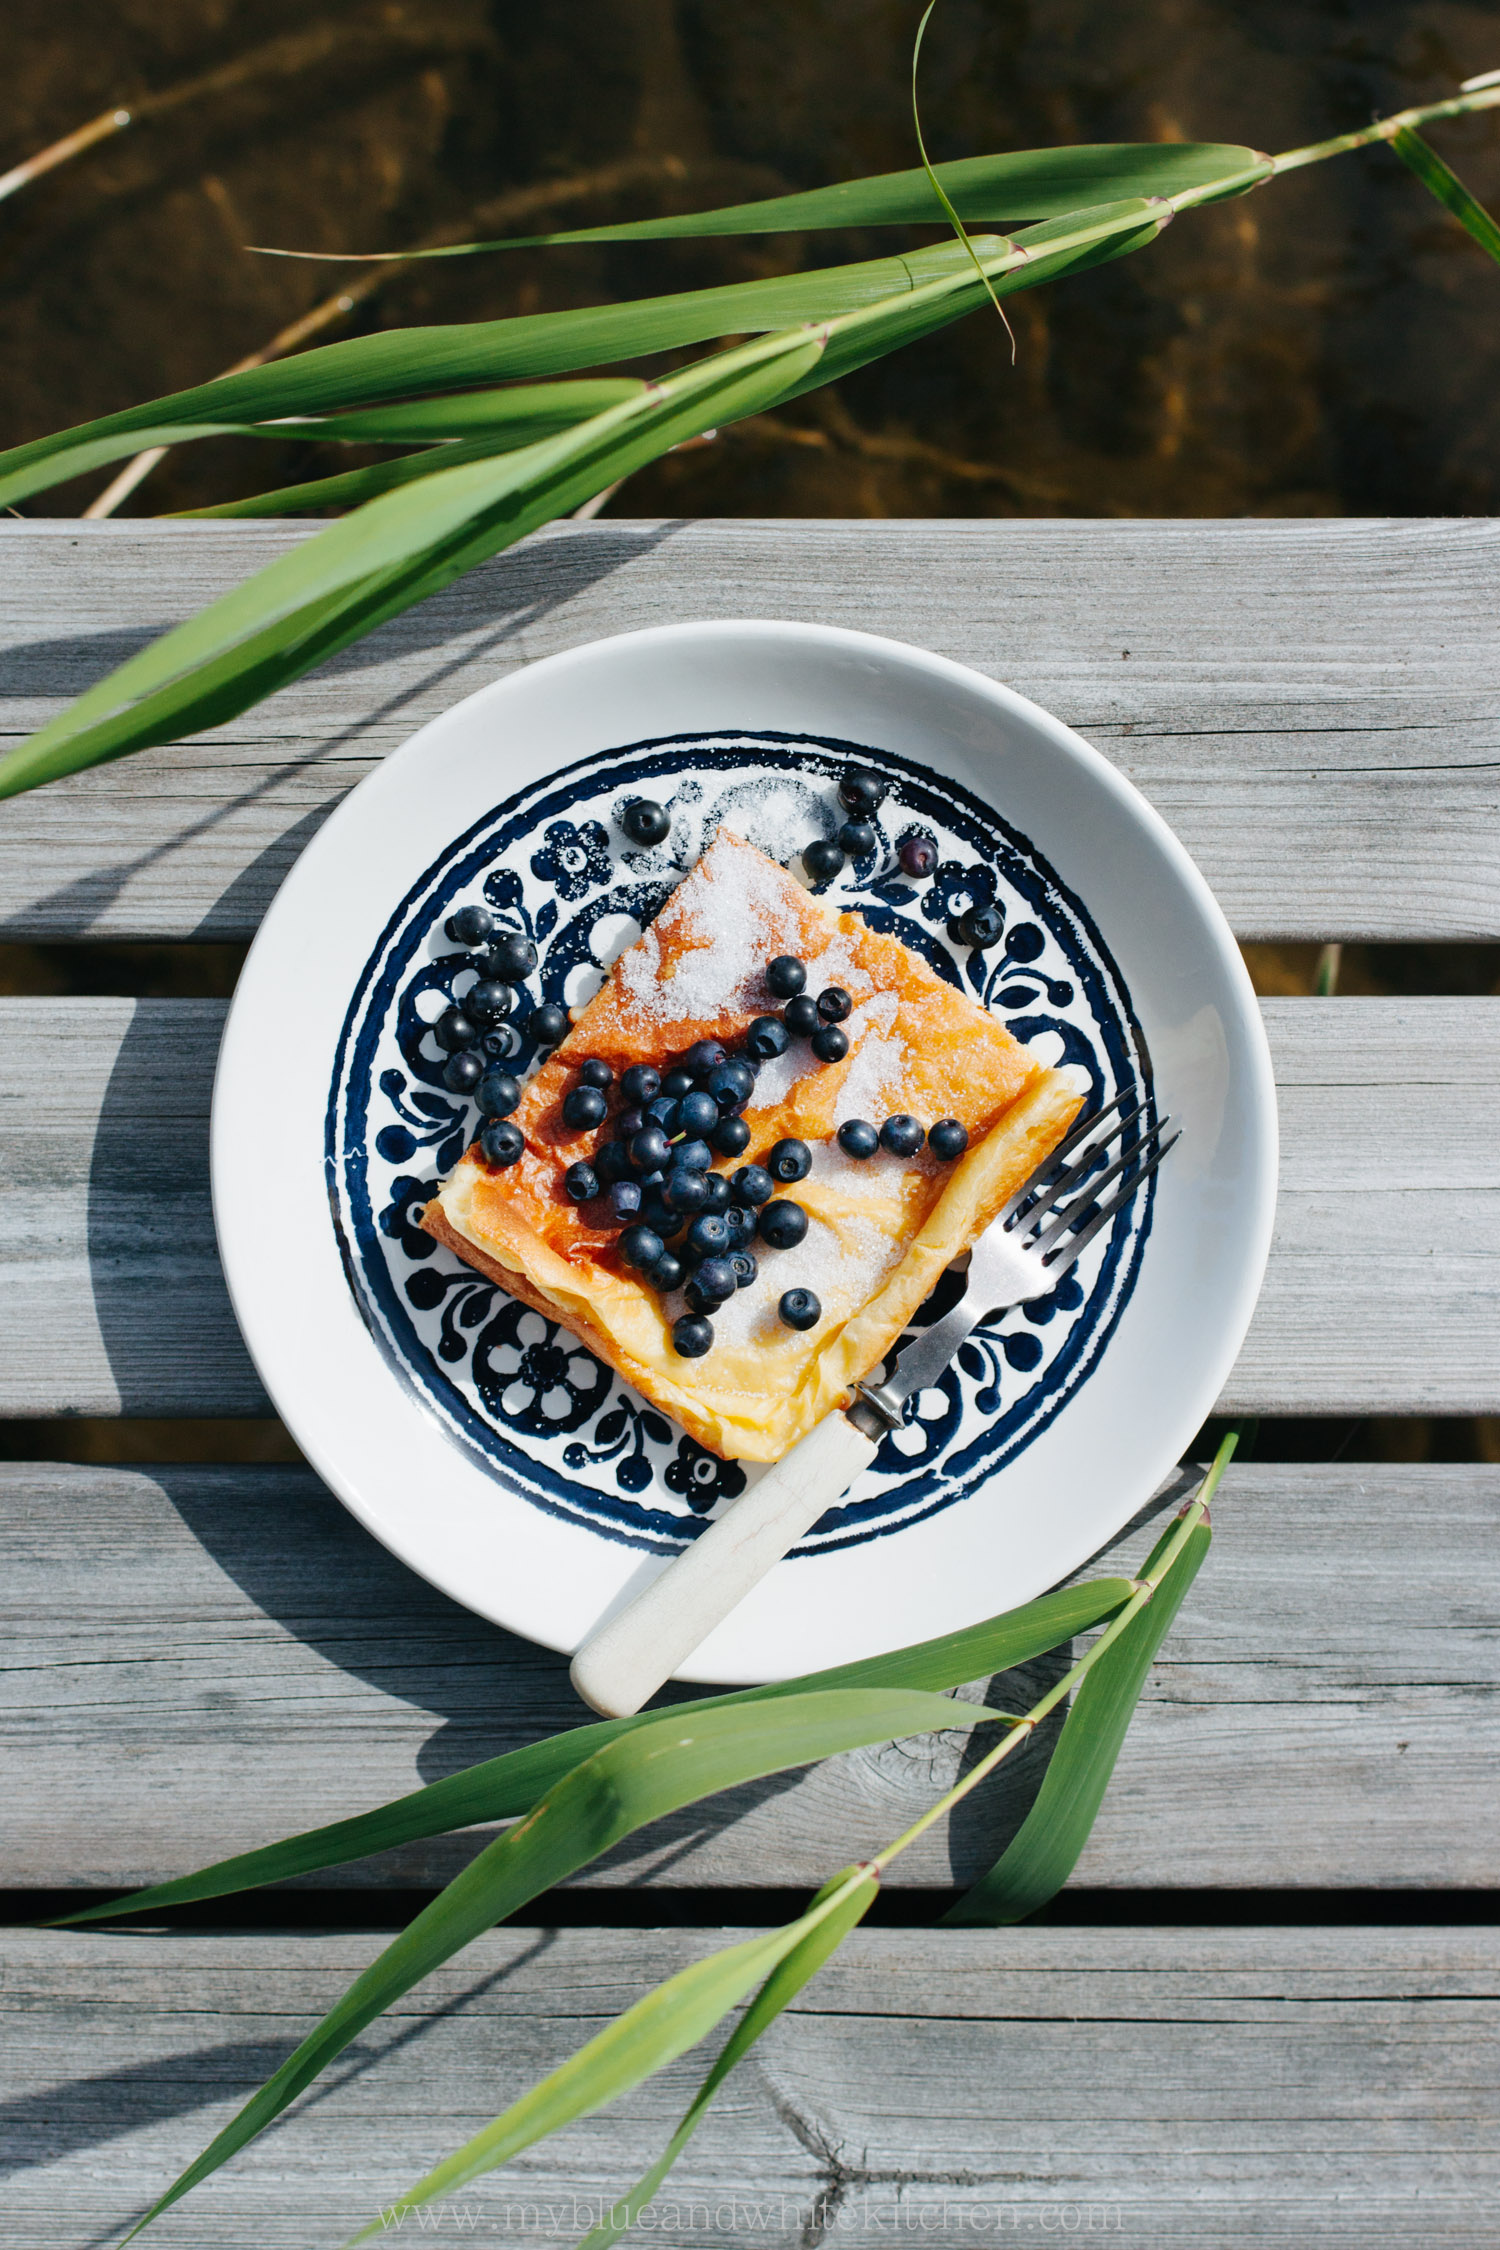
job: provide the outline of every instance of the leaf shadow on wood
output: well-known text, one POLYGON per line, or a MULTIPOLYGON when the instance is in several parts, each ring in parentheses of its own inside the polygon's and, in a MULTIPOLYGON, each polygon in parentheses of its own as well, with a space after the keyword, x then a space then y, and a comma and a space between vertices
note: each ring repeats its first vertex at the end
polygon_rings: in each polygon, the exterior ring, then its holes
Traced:
MULTIPOLYGON (((27 2090, 0 2101, 0 2148, 9 2145, 14 2154, 0 2153, 0 2181, 101 2147, 112 2141, 184 2118, 213 2103, 241 2103, 289 2057, 302 2033, 290 2030, 274 2038, 231 2040, 213 2046, 191 2047, 74 2079, 27 2090)), ((530 1935, 510 1960, 477 1977, 442 2004, 428 2005, 393 2030, 388 2020, 349 2047, 334 2067, 302 2094, 292 2112, 273 2121, 265 2137, 297 2127, 308 2111, 337 2096, 364 2073, 528 1970, 555 1944, 556 1933, 543 1930, 530 1935)), ((140 2217, 148 2206, 142 2202, 78 2245, 78 2250, 100 2250, 140 2217)), ((157 2016, 160 1996, 153 1992, 144 2019, 148 2026, 157 2016)), ((174 2159, 163 2158, 163 2176, 170 2174, 174 2159)), ((309 2025, 316 2017, 316 2004, 307 2002, 309 2025)), ((80 1933, 75 1942, 86 1949, 91 1938, 80 1933)), ((205 1975, 215 1966, 205 1957, 205 1975)), ((381 1941, 371 1938, 371 1954, 381 1941)))
MULTIPOLYGON (((165 840, 40 895, 27 909, 28 928, 38 914, 83 937, 134 881, 180 852, 202 845, 221 827, 310 767, 369 757, 360 746, 368 730, 394 718, 413 702, 430 703, 445 681, 498 652, 549 616, 672 536, 678 525, 670 523, 591 529, 587 539, 547 532, 469 573, 465 595, 437 594, 314 669, 314 679, 367 670, 422 650, 436 652, 431 666, 313 749, 292 758, 276 758, 274 734, 248 769, 254 777, 241 789, 226 790, 201 812, 196 796, 183 796, 193 814, 165 840), (477 637, 472 620, 476 589, 491 620, 477 637)), ((153 635, 107 633, 17 647, 6 653, 30 694, 76 695, 97 676, 96 654, 115 664, 153 635)), ((263 912, 295 858, 339 799, 335 799, 291 825, 284 835, 236 878, 193 933, 204 940, 243 927, 247 906, 263 912)), ((61 784, 78 792, 80 820, 110 818, 109 799, 93 800, 89 777, 61 784)))

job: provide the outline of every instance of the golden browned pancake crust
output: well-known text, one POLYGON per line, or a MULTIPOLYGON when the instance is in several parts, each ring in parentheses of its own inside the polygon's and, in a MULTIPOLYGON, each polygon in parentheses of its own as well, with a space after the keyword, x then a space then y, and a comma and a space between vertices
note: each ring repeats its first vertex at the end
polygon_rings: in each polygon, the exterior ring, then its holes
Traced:
POLYGON ((623 953, 564 1041, 531 1082, 515 1115, 527 1148, 515 1166, 492 1172, 472 1147, 426 1209, 425 1229, 527 1304, 563 1325, 711 1450, 727 1458, 775 1461, 877 1363, 934 1285, 1065 1132, 1080 1103, 1072 1074, 1047 1070, 1002 1027, 899 942, 821 904, 782 868, 724 830, 639 939, 623 953), (609 1133, 573 1133, 561 1120, 561 1102, 583 1057, 600 1056, 619 1074, 636 1062, 664 1069, 699 1038, 738 1044, 753 1017, 778 1009, 763 980, 765 964, 787 952, 807 962, 809 992, 841 984, 853 997, 847 1058, 822 1067, 802 1040, 762 1069, 747 1112, 751 1146, 719 1170, 758 1160, 781 1137, 803 1139, 815 1153, 812 1176, 782 1192, 808 1212, 808 1239, 786 1253, 755 1244, 761 1277, 715 1316, 715 1348, 702 1360, 681 1359, 670 1341, 678 1300, 661 1300, 619 1258, 616 1228, 598 1226, 565 1194, 562 1175, 609 1133), (839 1123, 856 1115, 875 1122, 903 1110, 927 1124, 954 1116, 969 1128, 970 1147, 958 1161, 844 1158, 833 1138, 839 1123), (785 1288, 813 1288, 824 1317, 807 1333, 782 1327, 774 1306, 785 1288))

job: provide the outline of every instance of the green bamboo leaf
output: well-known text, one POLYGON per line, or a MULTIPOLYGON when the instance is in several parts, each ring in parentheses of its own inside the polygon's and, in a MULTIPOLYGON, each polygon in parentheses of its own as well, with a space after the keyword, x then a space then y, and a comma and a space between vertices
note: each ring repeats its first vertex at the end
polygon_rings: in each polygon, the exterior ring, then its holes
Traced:
POLYGON ((732 335, 768 333, 826 319, 918 289, 926 282, 967 269, 969 261, 956 245, 948 244, 900 256, 619 304, 521 316, 485 323, 393 330, 327 345, 260 368, 225 377, 0 453, 0 505, 10 505, 63 480, 154 444, 179 441, 201 424, 206 435, 253 422, 364 407, 421 394, 568 373, 732 335))
POLYGON ((1495 260, 1500 263, 1500 226, 1431 146, 1414 131, 1404 126, 1392 135, 1389 146, 1478 243, 1495 260))
MULTIPOLYGON (((1154 1594, 1089 1671, 1077 1690, 1035 1801, 1014 1838, 993 1868, 943 1918, 946 1923, 993 1926, 1014 1922, 1037 1910, 1060 1889, 1075 1865, 1092 1828, 1150 1666, 1210 1546, 1211 1534, 1206 1520, 1193 1528, 1154 1594)), ((1141 1570, 1147 1579, 1175 1535, 1175 1526, 1159 1541, 1141 1570)))
POLYGON ((161 520, 263 518, 286 514, 330 512, 360 506, 386 492, 466 462, 487 459, 518 449, 525 439, 502 434, 492 440, 479 438, 439 445, 400 458, 275 489, 240 500, 181 511, 161 520))
POLYGON ((822 1888, 812 1903, 816 1909, 842 1893, 830 1912, 802 1935, 774 1967, 720 2053, 660 2157, 578 2246, 578 2250, 607 2250, 639 2217, 672 2169, 724 2079, 775 2018, 803 1988, 867 1911, 878 1894, 878 1881, 858 1868, 847 1868, 822 1888), (863 1874, 856 1887, 844 1887, 863 1874))
MULTIPOLYGON (((458 1829, 524 1816, 564 1776, 607 1744, 664 1716, 660 1711, 583 1725, 482 1762, 378 1808, 212 1864, 206 1869, 61 1918, 54 1926, 65 1926, 178 1905, 294 1878, 458 1829)), ((678 1705, 675 1714, 733 1709, 810 1692, 881 1688, 939 1693, 1024 1663, 1112 1617, 1131 1596, 1131 1581, 1111 1576, 1064 1589, 970 1628, 823 1672, 678 1705)))
POLYGON ((637 377, 578 379, 481 390, 360 411, 250 425, 258 435, 383 444, 419 443, 516 433, 516 442, 555 434, 606 409, 642 395, 647 385, 637 377))
POLYGON ((758 1978, 771 1976, 822 1932, 823 1923, 839 1922, 834 1945, 867 1907, 877 1888, 874 1879, 854 1871, 824 1891, 805 1915, 780 1930, 721 1951, 673 1976, 636 2003, 478 2134, 422 2178, 350 2240, 346 2250, 386 2230, 406 2212, 450 2194, 554 2132, 614 2100, 696 2044, 743 1998, 758 1978))
POLYGON ((295 549, 130 660, 0 762, 0 796, 219 722, 494 553, 691 434, 771 403, 819 359, 822 337, 798 331, 768 338, 679 371, 567 432, 493 459, 436 469, 417 484, 392 491, 295 549))
MULTIPOLYGON (((1168 197, 1194 191, 1201 201, 1242 193, 1272 174, 1271 160, 1261 152, 1237 144, 1163 143, 1096 144, 1032 150, 950 161, 932 168, 962 220, 994 224, 1053 217, 1095 201, 1129 197, 1168 197)), ((914 168, 712 210, 540 235, 418 249, 359 254, 366 261, 449 257, 572 243, 708 238, 932 222, 932 189, 925 169, 914 168)), ((263 254, 326 262, 350 262, 351 254, 292 251, 256 246, 263 254)))
POLYGON ((529 1816, 488 1845, 366 1970, 322 2021, 147 2213, 138 2232, 259 2134, 376 2016, 473 1939, 646 1824, 720 1790, 873 1742, 1003 1715, 915 1691, 843 1690, 711 1711, 669 1712, 608 1743, 560 1780, 529 1816))

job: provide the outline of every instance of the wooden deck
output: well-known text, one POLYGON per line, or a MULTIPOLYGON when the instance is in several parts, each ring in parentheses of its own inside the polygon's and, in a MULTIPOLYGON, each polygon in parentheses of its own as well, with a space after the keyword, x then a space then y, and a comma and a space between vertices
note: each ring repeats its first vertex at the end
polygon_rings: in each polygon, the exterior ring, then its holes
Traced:
MULTIPOLYGON (((1500 1467, 1250 1463, 1226 1482, 1213 1554, 1161 1655, 1072 1891, 1046 1924, 992 1933, 934 1931, 932 1898, 980 1871, 1034 1789, 1041 1759, 898 1863, 895 1925, 860 1932, 736 2076, 661 2200, 655 2233, 690 2250, 734 2235, 781 2244, 1099 2232, 1150 2245, 1490 2245, 1497 2196, 1495 1887, 1500 1866, 1500 1467)), ((1242 938, 1500 939, 1500 527, 1489 521, 1260 523, 608 523, 535 539, 225 730, 0 805, 0 938, 246 938, 322 814, 390 747, 472 687, 555 648, 685 615, 815 617, 920 641, 1012 683, 1079 728, 1139 783, 1198 857, 1242 938)), ((362 1806, 581 1717, 561 1662, 458 1611, 380 1551, 306 1471, 272 1467, 87 1468, 54 1462, 0 1467, 6 1778, 0 1886, 16 1893, 133 1885, 362 1806)), ((321 2091, 160 2225, 163 2245, 327 2245, 651 1982, 710 1947, 756 1893, 808 1888, 911 1817, 955 1767, 956 1737, 872 1749, 714 1801, 642 1835, 580 1881, 558 1922, 494 1932, 372 2031, 321 2091)), ((1263 1415, 1500 1413, 1500 999, 1267 1000, 1284 1129, 1281 1203, 1267 1290, 1222 1406, 1263 1415)), ((220 1002, 0 999, 0 1413, 212 1418, 269 1411, 237 1335, 212 1246, 205 1132, 220 1002)), ((67 2250, 110 2243, 375 1950, 382 1897, 443 1880, 465 1851, 445 1842, 370 1861, 232 1921, 121 1934, 5 1933, 3 2152, 12 2239, 67 2250)), ((18 737, 135 644, 303 535, 296 528, 33 522, 0 526, 0 739, 18 737)), ((472 2191, 438 2230, 570 2244, 676 2122, 693 2060, 472 2191)), ((1152 1537, 1144 1519, 1113 1550, 1128 1565, 1152 1537)))

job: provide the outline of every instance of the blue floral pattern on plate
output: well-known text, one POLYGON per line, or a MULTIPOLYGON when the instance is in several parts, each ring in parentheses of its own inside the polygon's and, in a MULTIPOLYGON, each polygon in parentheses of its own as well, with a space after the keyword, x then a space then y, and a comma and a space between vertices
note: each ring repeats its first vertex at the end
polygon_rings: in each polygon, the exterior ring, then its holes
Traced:
MULTIPOLYGON (((786 863, 804 842, 837 826, 836 776, 852 758, 883 773, 891 792, 876 822, 880 845, 824 891, 832 903, 899 937, 1051 1062, 1082 1065, 1100 1104, 1130 1090, 1150 1101, 1150 1062, 1121 976, 1086 911, 1024 836, 955 783, 871 746, 748 731, 634 743, 591 758, 502 804, 453 843, 399 904, 360 978, 341 1036, 327 1113, 326 1160, 331 1209, 355 1299, 387 1359, 455 1439, 537 1504, 610 1537, 662 1551, 678 1547, 761 1472, 716 1459, 628 1387, 568 1332, 524 1306, 420 1232, 415 1214, 478 1128, 473 1104, 447 1093, 431 1026, 475 981, 471 955, 445 938, 444 921, 461 903, 482 902, 538 947, 538 967, 486 1047, 520 1073, 535 1059, 522 1027, 539 1000, 584 1003, 723 822, 786 863), (631 846, 617 823, 625 803, 644 793, 669 805, 673 830, 659 847, 631 846), (1001 909, 1004 938, 985 954, 962 945, 957 918, 976 903, 1001 909), (917 830, 937 839, 939 867, 922 881, 905 876, 895 854, 917 830)), ((1037 1436, 1089 1376, 1131 1293, 1151 1221, 1153 1182, 1048 1296, 981 1324, 935 1388, 921 1394, 854 1490, 815 1527, 799 1554, 883 1536, 960 1500, 1037 1436)))

